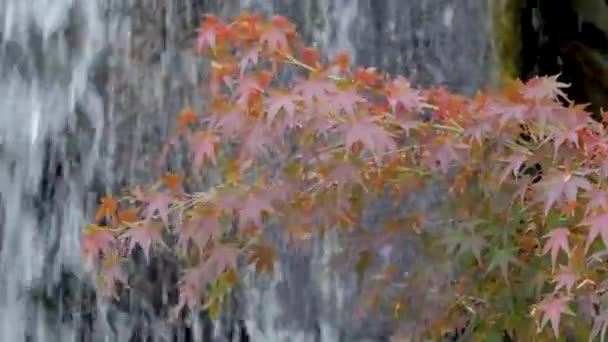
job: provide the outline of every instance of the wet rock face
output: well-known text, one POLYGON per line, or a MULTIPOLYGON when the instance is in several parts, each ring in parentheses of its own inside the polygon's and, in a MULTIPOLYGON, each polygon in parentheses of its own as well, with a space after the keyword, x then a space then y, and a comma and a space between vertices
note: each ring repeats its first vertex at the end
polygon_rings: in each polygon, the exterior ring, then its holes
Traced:
POLYGON ((589 110, 593 112, 595 118, 600 120, 602 107, 605 112, 608 108, 608 31, 606 27, 608 10, 608 4, 603 0, 566 0, 552 1, 538 0, 528 2, 523 9, 522 22, 522 39, 523 43, 522 60, 522 77, 527 78, 537 75, 542 75, 562 73, 562 81, 572 84, 567 91, 570 98, 579 103, 591 103, 589 110))

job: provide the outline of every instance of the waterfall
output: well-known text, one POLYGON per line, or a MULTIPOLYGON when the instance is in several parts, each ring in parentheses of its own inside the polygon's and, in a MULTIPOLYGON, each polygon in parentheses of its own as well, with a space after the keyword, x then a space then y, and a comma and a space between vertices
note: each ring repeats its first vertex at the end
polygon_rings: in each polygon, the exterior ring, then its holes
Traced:
MULTIPOLYGON (((229 341, 226 331, 234 330, 239 321, 243 321, 251 341, 373 341, 387 339, 392 328, 381 320, 370 319, 364 324, 351 320, 356 292, 352 275, 330 273, 329 258, 341 247, 335 234, 314 241, 309 251, 294 254, 287 248, 280 248, 277 269, 271 277, 254 278, 252 272, 244 270, 245 284, 234 312, 211 329, 208 320, 194 321, 191 333, 181 326, 171 326, 156 314, 155 306, 165 303, 167 280, 142 285, 142 293, 131 295, 119 304, 100 304, 94 299, 88 267, 82 263, 79 244, 80 230, 90 220, 100 193, 112 193, 123 187, 152 179, 151 167, 160 151, 160 144, 174 129, 174 115, 186 105, 197 106, 201 104, 197 89, 203 75, 201 64, 190 48, 201 15, 206 11, 229 17, 246 8, 286 16, 295 21, 304 39, 330 58, 342 50, 351 54, 354 63, 410 75, 422 84, 445 83, 461 92, 472 92, 491 80, 491 58, 485 7, 475 0, 462 0, 457 7, 447 0, 406 1, 400 0, 227 0, 215 1, 193 0, 4 0, 0 2, 0 182, 0 341, 62 342, 67 341, 128 341, 136 331, 142 341, 149 335, 152 341, 208 341, 229 341)), ((411 266, 415 261, 409 249, 398 256, 411 266)), ((183 165, 184 157, 176 154, 171 167, 183 165)))
POLYGON ((0 218, 1 235, 0 268, 0 341, 24 341, 26 337, 38 341, 59 341, 72 339, 73 329, 40 307, 43 303, 31 300, 30 291, 34 288, 44 288, 58 282, 63 267, 73 269, 75 274, 82 274, 79 258, 79 229, 86 220, 83 199, 95 169, 103 124, 103 116, 98 95, 91 91, 88 74, 95 56, 103 46, 104 33, 99 9, 95 0, 86 2, 37 0, 30 1, 6 0, 0 3, 0 31, 1 37, 0 60, 0 87, 2 95, 0 103, 0 218), (80 102, 86 108, 87 118, 92 124, 87 141, 88 151, 82 151, 81 159, 63 160, 68 152, 61 146, 66 125, 74 125, 76 108, 80 102), (69 24, 70 12, 77 12, 78 18, 88 24, 79 26, 75 43, 60 32, 69 24), (61 205, 51 208, 53 199, 61 199, 61 205), (77 164, 72 167, 56 164, 67 161, 77 164), (70 50, 66 45, 78 43, 78 48, 70 50), (79 170, 72 176, 70 168, 79 170), (62 175, 55 174, 60 166, 62 175))

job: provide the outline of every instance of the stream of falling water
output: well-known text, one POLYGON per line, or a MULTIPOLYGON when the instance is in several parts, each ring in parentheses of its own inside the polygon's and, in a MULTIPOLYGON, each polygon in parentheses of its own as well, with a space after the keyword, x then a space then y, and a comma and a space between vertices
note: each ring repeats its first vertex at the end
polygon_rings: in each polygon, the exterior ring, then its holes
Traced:
POLYGON ((96 1, 83 1, 77 4, 70 0, 5 0, 0 3, 0 75, 0 212, 1 245, 0 256, 0 341, 67 341, 74 340, 72 327, 63 325, 53 317, 46 317, 40 303, 30 300, 28 295, 31 288, 58 282, 61 267, 72 268, 76 274, 83 274, 79 262, 79 229, 86 218, 81 194, 86 193, 86 184, 90 181, 97 159, 96 153, 103 128, 102 112, 93 106, 100 101, 90 90, 88 83, 88 72, 94 57, 104 44, 104 31, 96 1), (59 185, 54 191, 63 193, 61 205, 50 215, 40 215, 47 203, 37 201, 39 186, 46 175, 45 160, 49 137, 54 138, 70 120, 77 102, 89 96, 88 118, 94 125, 88 140, 91 146, 90 154, 81 160, 79 176, 59 185), (77 54, 71 56, 63 41, 53 36, 65 25, 71 11, 77 11, 80 18, 88 23, 79 33, 83 38, 77 54))

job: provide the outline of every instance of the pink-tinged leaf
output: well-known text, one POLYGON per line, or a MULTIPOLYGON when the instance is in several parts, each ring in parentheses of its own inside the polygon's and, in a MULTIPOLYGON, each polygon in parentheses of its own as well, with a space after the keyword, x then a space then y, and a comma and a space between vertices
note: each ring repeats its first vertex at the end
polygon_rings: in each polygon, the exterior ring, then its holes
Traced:
POLYGON ((149 256, 150 248, 153 243, 157 243, 162 241, 162 226, 154 222, 148 221, 141 224, 133 225, 121 235, 120 239, 126 241, 129 255, 138 244, 142 250, 147 261, 149 262, 149 256))
POLYGON ((209 258, 204 262, 205 276, 210 277, 210 279, 214 279, 220 275, 226 270, 230 268, 237 269, 237 259, 240 253, 239 249, 226 245, 220 244, 216 244, 211 251, 209 258))
POLYGON ((296 125, 296 120, 295 116, 296 112, 296 101, 303 100, 300 96, 289 94, 274 94, 266 101, 267 109, 267 114, 266 118, 269 123, 274 122, 277 116, 281 110, 286 114, 285 121, 286 127, 292 127, 296 125))
POLYGON ((577 148, 579 148, 579 133, 578 135, 579 130, 583 128, 586 125, 581 125, 575 127, 564 129, 551 135, 545 139, 545 142, 553 140, 554 150, 554 155, 556 156, 559 149, 564 143, 569 142, 577 148))
POLYGON ((228 213, 232 213, 233 211, 238 209, 240 205, 240 199, 238 195, 234 193, 224 193, 218 198, 217 203, 219 209, 224 211, 228 213))
POLYGON ((521 91, 521 93, 525 99, 537 101, 548 100, 557 100, 558 96, 567 99, 567 95, 560 89, 569 88, 569 84, 556 81, 560 75, 559 74, 552 76, 536 77, 530 80, 526 83, 521 91))
POLYGON ((260 123, 251 128, 251 129, 245 137, 241 147, 240 154, 241 167, 246 168, 251 162, 255 161, 262 152, 266 152, 269 147, 277 147, 276 140, 269 128, 265 125, 260 123))
POLYGON ((241 57, 240 61, 239 62, 240 72, 242 76, 248 65, 255 65, 258 63, 259 59, 259 55, 262 49, 258 46, 253 46, 255 47, 251 48, 244 53, 241 57))
POLYGON ((550 252, 551 254, 552 266, 552 270, 554 270, 557 257, 558 253, 560 249, 564 251, 568 256, 570 254, 569 245, 568 239, 570 232, 568 228, 555 228, 543 237, 548 238, 543 249, 543 255, 544 255, 550 252))
POLYGON ((285 202, 289 199, 292 194, 294 190, 294 185, 290 183, 278 183, 273 185, 269 188, 267 188, 263 191, 262 191, 260 196, 266 199, 272 203, 273 201, 285 202))
POLYGON ((216 44, 217 31, 217 27, 214 25, 203 25, 202 29, 198 32, 196 44, 196 48, 198 53, 202 53, 210 48, 215 48, 216 44))
POLYGON ((186 269, 181 277, 179 281, 179 296, 178 303, 172 310, 171 315, 172 321, 178 318, 179 314, 184 307, 188 307, 192 311, 201 304, 201 297, 207 283, 204 282, 205 276, 203 267, 200 264, 199 266, 186 269))
POLYGON ((216 162, 216 147, 219 142, 219 137, 214 134, 207 132, 199 131, 190 136, 190 143, 191 149, 193 156, 193 170, 199 171, 201 168, 205 159, 210 160, 214 165, 216 162))
POLYGON ((242 105, 246 105, 249 101, 250 97, 255 93, 262 93, 263 89, 258 79, 252 76, 246 75, 242 75, 238 82, 238 86, 234 93, 234 99, 236 99, 236 103, 242 105))
POLYGON ((586 196, 589 200, 586 206, 585 211, 585 215, 587 215, 591 212, 595 210, 601 210, 608 211, 608 193, 604 190, 593 190, 586 193, 586 196))
POLYGON ((565 288, 568 294, 570 294, 571 290, 574 286, 578 280, 578 276, 573 270, 566 266, 560 265, 560 269, 557 274, 553 279, 553 283, 556 283, 553 293, 557 293, 560 289, 565 288))
POLYGON ((608 329, 608 310, 603 310, 598 314, 593 314, 593 325, 589 340, 590 341, 594 341, 596 337, 600 337, 600 341, 603 342, 605 341, 605 336, 608 329))
POLYGON ((577 312, 582 318, 587 319, 591 319, 596 316, 596 308, 600 302, 597 294, 593 291, 585 290, 584 292, 578 293, 575 298, 577 306, 577 312))
POLYGON ((545 202, 544 211, 545 216, 546 216, 555 203, 561 200, 570 201, 574 201, 576 200, 579 189, 590 191, 593 187, 585 177, 575 176, 569 173, 559 173, 550 177, 546 177, 546 180, 539 183, 536 185, 541 189, 540 192, 541 201, 545 202))
POLYGON ((223 138, 229 138, 237 136, 244 128, 247 121, 241 112, 235 110, 220 114, 222 115, 213 123, 213 129, 220 131, 223 138))
POLYGON ((270 200, 261 196, 249 195, 242 206, 238 211, 239 219, 239 223, 240 227, 245 227, 249 224, 253 224, 257 227, 262 227, 262 216, 264 212, 271 214, 275 212, 275 211, 270 200))
POLYGON ((601 177, 608 177, 608 160, 606 161, 600 162, 599 168, 598 172, 601 177))
POLYGON ((331 186, 337 184, 339 188, 343 187, 346 183, 356 183, 361 184, 363 180, 357 168, 351 163, 347 161, 343 161, 334 166, 324 179, 325 186, 331 186))
POLYGON ((198 248, 202 249, 206 247, 209 241, 214 241, 220 238, 222 234, 222 228, 217 216, 203 216, 199 217, 196 217, 179 227, 178 243, 183 251, 187 251, 190 242, 194 243, 198 248))
POLYGON ((551 102, 549 103, 535 103, 529 106, 529 112, 532 119, 536 119, 536 124, 539 136, 543 136, 545 131, 547 127, 547 122, 555 123, 556 115, 556 110, 563 107, 561 105, 556 103, 551 102))
POLYGON ((447 174, 451 165, 454 163, 462 163, 463 157, 461 153, 469 148, 469 146, 465 144, 448 141, 442 143, 433 149, 432 153, 428 157, 427 162, 429 166, 433 171, 439 169, 442 173, 447 174))
POLYGON ((541 322, 541 330, 550 321, 555 336, 559 338, 559 324, 562 314, 566 314, 574 316, 574 313, 568 308, 568 304, 570 301, 570 297, 548 297, 538 304, 539 309, 542 311, 543 315, 541 322))
POLYGON ((422 121, 418 120, 402 119, 398 119, 396 123, 403 129, 408 137, 410 136, 410 130, 414 129, 418 129, 423 123, 422 121))
POLYGON ((359 104, 367 102, 365 98, 359 95, 355 89, 349 89, 347 90, 340 90, 330 98, 327 104, 329 111, 339 114, 342 111, 349 115, 354 115, 356 109, 359 104))
POLYGON ((114 235, 111 231, 106 228, 94 225, 90 225, 85 228, 82 236, 81 241, 83 252, 86 256, 95 256, 100 252, 106 255, 111 251, 116 244, 116 239, 114 235))
POLYGON ((586 219, 579 224, 585 226, 589 226, 590 229, 588 235, 586 245, 586 251, 587 251, 595 239, 600 236, 605 246, 608 247, 608 214, 600 214, 586 219))
POLYGON ((387 93, 387 99, 395 115, 398 111, 399 105, 406 111, 418 111, 422 109, 425 104, 427 99, 422 94, 420 91, 412 88, 408 80, 401 76, 399 76, 388 86, 387 93))
POLYGON ((169 208, 171 204, 172 199, 170 195, 164 192, 157 192, 149 198, 147 206, 144 210, 144 214, 145 220, 149 222, 154 216, 157 212, 163 222, 168 225, 169 223, 169 208))
POLYGON ((349 152, 355 143, 360 142, 365 148, 371 152, 377 164, 381 164, 384 155, 393 152, 398 148, 391 134, 380 126, 376 124, 376 119, 373 117, 365 117, 358 120, 352 120, 342 125, 345 132, 345 149, 349 152))
POLYGON ((276 27, 272 27, 263 32, 260 38, 261 42, 266 45, 271 53, 278 51, 289 51, 289 45, 285 31, 281 29, 276 27))
POLYGON ((303 98, 308 109, 313 111, 314 107, 314 101, 316 100, 322 104, 327 104, 329 101, 329 95, 334 95, 338 90, 335 84, 329 80, 325 79, 314 78, 303 81, 297 84, 293 89, 295 93, 300 94, 303 98))
POLYGON ((499 121, 499 126, 502 128, 508 123, 513 121, 520 124, 524 123, 526 116, 529 111, 529 106, 522 104, 512 103, 500 100, 495 100, 487 103, 488 106, 486 110, 487 114, 498 117, 499 121))
POLYGON ((141 186, 137 185, 139 186, 135 186, 131 191, 131 193, 136 200, 143 202, 145 202, 147 197, 146 193, 142 190, 141 186))
POLYGON ((490 122, 486 120, 482 120, 482 121, 475 124, 467 128, 462 136, 470 138, 474 141, 478 143, 479 145, 483 145, 483 141, 485 136, 490 133, 493 133, 493 128, 490 122))
POLYGON ((101 295, 106 298, 113 298, 117 299, 116 283, 119 282, 124 285, 128 285, 128 278, 121 265, 121 258, 115 251, 104 258, 100 266, 100 272, 98 276, 99 287, 101 295))
POLYGON ((513 155, 505 160, 509 163, 502 173, 499 180, 499 184, 502 184, 509 175, 516 177, 519 173, 524 163, 529 158, 525 155, 513 155))

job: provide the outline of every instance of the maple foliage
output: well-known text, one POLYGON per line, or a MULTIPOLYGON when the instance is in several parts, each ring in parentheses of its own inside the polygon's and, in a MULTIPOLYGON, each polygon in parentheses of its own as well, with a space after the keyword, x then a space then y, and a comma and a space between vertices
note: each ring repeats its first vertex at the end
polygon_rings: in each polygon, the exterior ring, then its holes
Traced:
POLYGON ((356 237, 347 240, 346 261, 373 294, 361 300, 380 310, 383 293, 392 311, 423 322, 416 331, 420 338, 434 337, 466 318, 482 341, 499 331, 522 340, 533 340, 532 334, 557 337, 562 330, 578 339, 605 335, 608 306, 598 299, 603 293, 608 242, 608 132, 581 106, 569 102, 559 75, 509 82, 502 88, 469 98, 450 93, 446 88, 418 89, 403 76, 391 77, 373 68, 353 67, 347 54, 341 52, 334 61, 323 62, 319 51, 300 42, 294 24, 280 15, 268 19, 256 14, 244 14, 227 23, 212 15, 205 16, 194 48, 209 64, 208 90, 203 108, 186 108, 176 115, 177 133, 163 151, 160 166, 183 140, 189 148, 192 167, 179 174, 166 174, 156 182, 104 198, 95 218, 97 224, 85 227, 82 239, 83 254, 94 260, 100 281, 100 292, 112 298, 129 277, 119 264, 140 249, 148 261, 155 252, 171 250, 180 262, 179 299, 172 314, 202 308, 217 314, 224 296, 238 283, 238 269, 248 265, 259 274, 273 272, 278 252, 264 233, 269 225, 280 227, 290 245, 306 243, 315 233, 337 228, 356 237), (436 183, 446 184, 445 204, 436 210, 451 222, 438 230, 422 215, 387 223, 379 229, 367 229, 362 222, 363 211, 388 192, 396 203, 405 196, 419 194, 418 190, 436 183), (373 267, 375 253, 386 245, 401 248, 399 240, 419 237, 429 252, 457 271, 458 281, 440 282, 437 272, 424 271, 434 265, 424 265, 408 279, 400 279, 393 265, 379 271, 373 267), (385 289, 393 282, 408 288, 441 288, 442 298, 430 294, 415 299, 426 310, 403 310, 401 297, 385 289), (205 183, 195 190, 183 180, 205 176, 205 183), (543 173, 528 178, 530 165, 537 164, 543 173))

